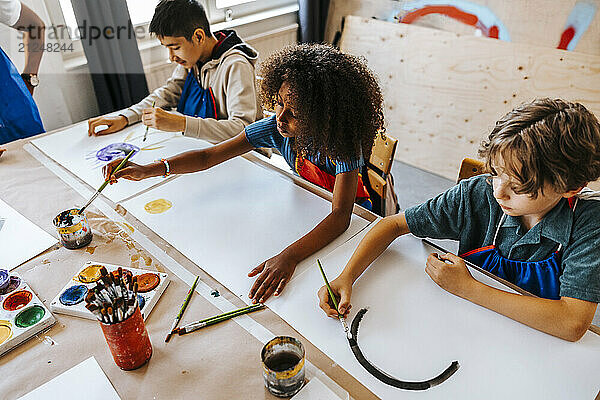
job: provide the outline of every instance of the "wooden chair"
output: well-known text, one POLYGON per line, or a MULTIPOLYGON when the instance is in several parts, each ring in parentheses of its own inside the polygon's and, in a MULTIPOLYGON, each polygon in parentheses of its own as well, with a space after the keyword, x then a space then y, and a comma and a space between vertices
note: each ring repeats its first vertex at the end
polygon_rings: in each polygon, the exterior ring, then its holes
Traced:
POLYGON ((393 179, 390 173, 398 140, 388 135, 384 139, 379 135, 377 135, 370 158, 365 168, 363 168, 363 180, 371 196, 371 200, 373 204, 373 212, 379 215, 384 216, 393 214, 399 212, 399 207, 396 195, 393 186, 393 179))
POLYGON ((467 179, 474 176, 482 174, 484 171, 484 164, 482 161, 470 158, 464 158, 461 163, 457 179, 457 184, 464 179, 467 179))

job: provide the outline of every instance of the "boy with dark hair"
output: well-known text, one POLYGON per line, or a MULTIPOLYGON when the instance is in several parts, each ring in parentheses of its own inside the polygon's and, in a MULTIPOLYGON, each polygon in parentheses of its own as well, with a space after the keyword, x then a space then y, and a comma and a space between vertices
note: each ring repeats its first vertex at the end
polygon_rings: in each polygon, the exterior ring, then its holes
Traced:
POLYGON ((165 131, 182 132, 187 136, 197 137, 216 143, 233 137, 256 119, 259 111, 255 89, 254 67, 258 54, 254 49, 240 39, 233 30, 225 30, 212 33, 204 8, 197 0, 163 0, 157 5, 149 29, 169 51, 170 60, 179 64, 165 85, 157 89, 139 103, 122 111, 116 116, 102 116, 90 119, 88 135, 102 135, 119 131, 128 125, 141 121, 145 125, 165 131), (95 132, 95 128, 101 125, 108 125, 107 129, 95 132), (176 106, 178 113, 164 110, 176 106))
MULTIPOLYGON (((592 322, 600 297, 600 194, 583 187, 600 177, 600 123, 583 105, 556 99, 539 99, 518 107, 499 120, 479 150, 489 173, 466 180, 422 204, 408 209, 403 213, 384 218, 364 237, 343 271, 331 284, 334 293, 340 297, 339 312, 348 313, 353 283, 396 237, 410 233, 418 237, 459 240, 459 256, 448 253, 443 255, 431 254, 427 259, 425 271, 440 287, 456 295, 546 333, 574 342, 582 337, 592 322), (466 267, 465 259, 539 297, 523 296, 491 287, 474 279, 466 267)), ((321 308, 331 317, 337 317, 337 313, 331 304, 326 288, 322 287, 318 293, 321 308)))

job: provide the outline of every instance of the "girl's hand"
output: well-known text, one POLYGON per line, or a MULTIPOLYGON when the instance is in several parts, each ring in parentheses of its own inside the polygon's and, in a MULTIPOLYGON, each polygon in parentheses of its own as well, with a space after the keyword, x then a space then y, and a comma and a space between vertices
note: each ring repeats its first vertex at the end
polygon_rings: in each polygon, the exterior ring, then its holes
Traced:
POLYGON ((185 116, 166 111, 160 108, 156 108, 147 108, 143 110, 142 123, 147 126, 164 131, 173 132, 185 132, 186 122, 185 116))
POLYGON ((247 276, 252 277, 260 273, 250 291, 249 298, 253 299, 253 303, 264 302, 274 293, 275 296, 279 295, 293 274, 298 262, 282 252, 274 257, 264 262, 249 272, 247 276))
POLYGON ((442 255, 435 253, 428 255, 425 271, 435 283, 445 290, 460 297, 464 297, 471 287, 472 284, 476 282, 469 272, 463 259, 453 254, 449 253, 442 255))
POLYGON ((121 116, 103 116, 92 118, 88 120, 88 136, 99 136, 108 134, 120 131, 127 126, 128 122, 125 116, 119 115, 121 116), (95 128, 102 125, 105 125, 109 127, 103 130, 96 132, 95 128))
MULTIPOLYGON (((339 313, 345 317, 349 312, 352 307, 350 301, 352 290, 352 282, 344 279, 344 278, 340 276, 332 281, 330 283, 331 288, 338 301, 339 313)), ((338 315, 336 311, 326 286, 322 286, 318 291, 319 305, 328 316, 337 319, 338 315)))
POLYGON ((122 178, 130 180, 138 181, 155 175, 151 173, 149 166, 144 166, 136 164, 130 161, 127 162, 121 169, 114 173, 112 172, 121 162, 124 158, 119 158, 110 162, 103 167, 103 173, 105 180, 108 179, 110 184, 116 183, 118 178, 122 178))

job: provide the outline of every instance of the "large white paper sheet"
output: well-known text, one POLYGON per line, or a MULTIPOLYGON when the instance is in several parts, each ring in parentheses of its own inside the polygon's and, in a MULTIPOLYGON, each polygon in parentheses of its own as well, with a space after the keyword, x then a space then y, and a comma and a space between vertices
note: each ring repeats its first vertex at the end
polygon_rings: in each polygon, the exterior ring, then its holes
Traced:
MULTIPOLYGON (((132 156, 131 161, 142 164, 149 163, 161 158, 166 158, 185 151, 209 147, 210 143, 197 139, 185 137, 180 133, 165 132, 149 128, 147 140, 143 142, 145 126, 141 124, 133 125, 120 132, 103 136, 91 137, 87 136, 88 126, 85 121, 64 130, 32 141, 37 148, 95 189, 103 183, 102 166, 112 159, 126 155, 129 150, 134 147, 140 150, 132 156)), ((128 198, 162 181, 161 177, 156 177, 136 182, 130 182, 126 185, 110 185, 101 193, 116 203, 128 198)))
MULTIPOLYGON (((235 158, 203 172, 181 176, 121 204, 133 215, 232 291, 247 301, 247 295, 255 279, 246 276, 249 271, 264 261, 274 256, 315 227, 331 210, 331 203, 309 192, 278 174, 258 166, 242 158, 235 158), (146 204, 157 199, 166 199, 172 203, 172 207, 162 214, 150 214, 144 208, 146 204)), ((322 257, 368 225, 368 221, 353 214, 350 227, 332 243, 312 257, 322 257)), ((303 270, 301 264, 296 270, 295 276, 303 270)), ((130 182, 117 183, 124 186, 130 182)))
POLYGON ((56 399, 67 400, 71 399, 76 400, 83 398, 87 400, 120 400, 120 398, 94 357, 93 356, 84 361, 44 384, 19 399, 20 400, 56 399))
POLYGON ((0 200, 0 268, 11 270, 57 243, 57 239, 50 235, 9 206, 4 201, 0 200))
MULTIPOLYGON (((386 399, 504 399, 514 398, 547 399, 594 399, 600 387, 600 338, 589 331, 578 343, 571 343, 540 332, 446 292, 437 286, 424 271, 426 256, 433 250, 411 235, 397 239, 367 270, 354 285, 349 323, 360 308, 368 307, 358 332, 358 342, 365 356, 385 372, 404 380, 427 380, 439 374, 455 360, 460 362, 460 369, 441 385, 422 392, 404 391, 381 383, 364 370, 353 356, 339 321, 326 317, 318 306, 317 291, 324 284, 317 267, 311 268, 296 278, 282 295, 268 306, 304 336, 379 397, 386 399)), ((323 259, 322 263, 329 279, 335 279, 368 229, 359 234, 323 259)), ((470 270, 476 279, 498 287, 502 285, 475 270, 470 270)))

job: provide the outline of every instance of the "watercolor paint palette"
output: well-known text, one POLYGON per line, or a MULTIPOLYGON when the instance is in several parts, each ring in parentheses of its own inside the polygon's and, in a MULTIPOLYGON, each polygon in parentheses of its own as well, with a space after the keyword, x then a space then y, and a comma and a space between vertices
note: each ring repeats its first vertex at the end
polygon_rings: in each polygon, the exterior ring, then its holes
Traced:
POLYGON ((19 274, 0 269, 0 356, 54 324, 56 319, 19 274))
POLYGON ((83 266, 63 288, 53 300, 50 306, 51 310, 55 312, 89 319, 97 320, 96 316, 85 308, 86 303, 85 298, 89 290, 96 286, 96 282, 101 278, 100 270, 103 266, 111 273, 121 267, 123 270, 123 274, 131 274, 137 277, 139 287, 138 292, 138 301, 143 318, 146 319, 162 294, 170 282, 168 275, 166 273, 126 267, 90 261, 83 266))

